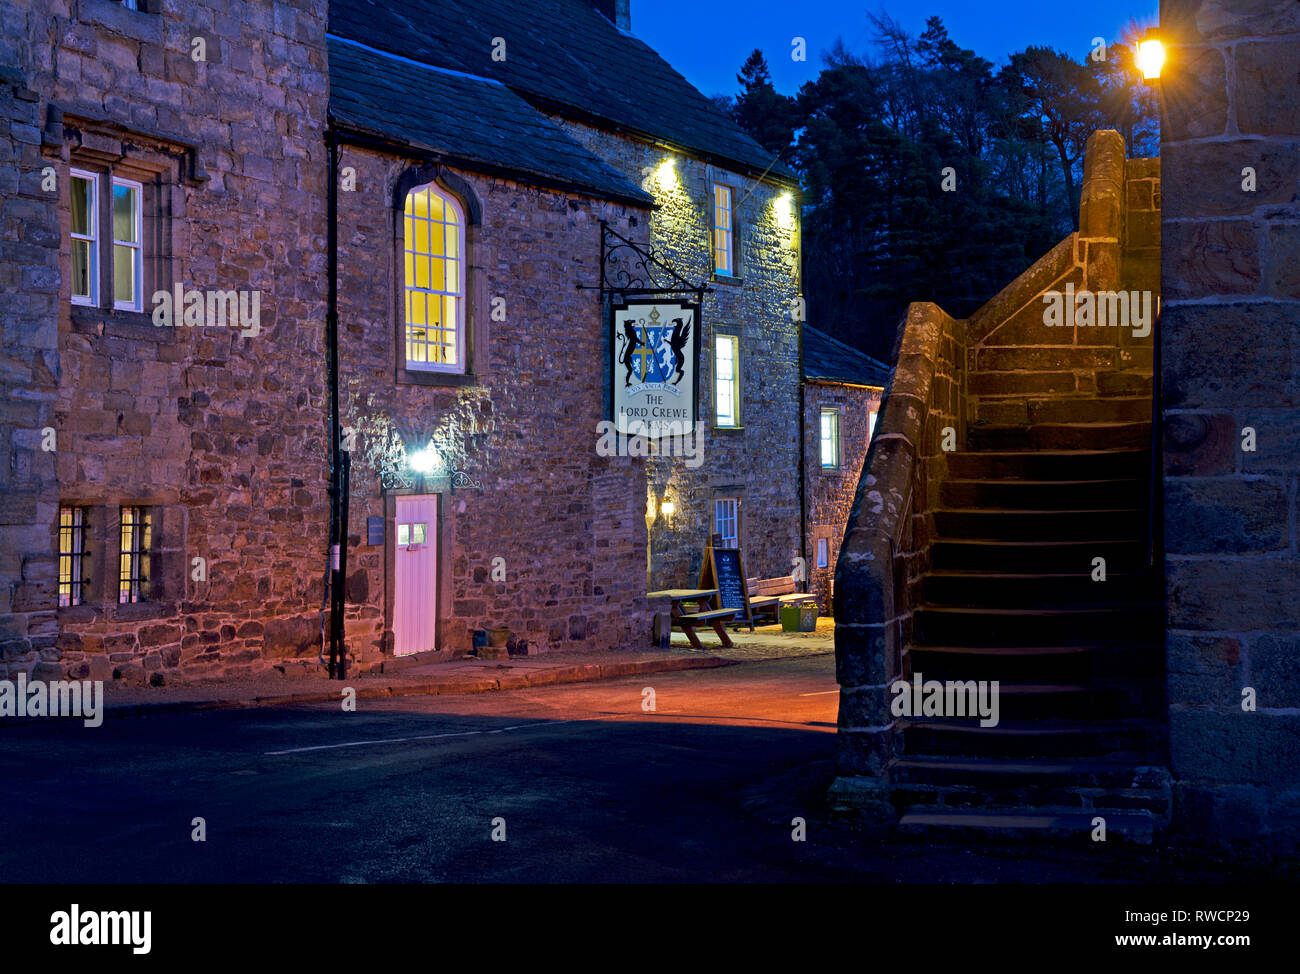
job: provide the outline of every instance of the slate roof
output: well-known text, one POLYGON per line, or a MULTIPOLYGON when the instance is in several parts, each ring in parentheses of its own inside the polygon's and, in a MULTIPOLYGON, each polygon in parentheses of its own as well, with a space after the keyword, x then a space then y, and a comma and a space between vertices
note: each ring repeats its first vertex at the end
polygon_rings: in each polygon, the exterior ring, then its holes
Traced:
POLYGON ((891 370, 888 366, 850 346, 814 328, 805 325, 803 332, 803 372, 805 380, 827 382, 837 382, 884 388, 888 383, 891 370))
POLYGON ((340 124, 442 154, 449 162, 461 162, 468 168, 534 177, 534 183, 588 191, 595 196, 650 206, 654 199, 603 161, 570 139, 561 128, 500 83, 424 66, 331 36, 327 39, 330 77, 330 115, 340 124))
POLYGON ((749 136, 642 41, 622 31, 582 0, 329 0, 329 33, 424 63, 500 81, 543 111, 578 120, 599 121, 655 141, 660 141, 731 168, 756 174, 770 170, 770 176, 794 183, 795 175, 749 136), (505 60, 492 60, 493 38, 506 40, 505 60))

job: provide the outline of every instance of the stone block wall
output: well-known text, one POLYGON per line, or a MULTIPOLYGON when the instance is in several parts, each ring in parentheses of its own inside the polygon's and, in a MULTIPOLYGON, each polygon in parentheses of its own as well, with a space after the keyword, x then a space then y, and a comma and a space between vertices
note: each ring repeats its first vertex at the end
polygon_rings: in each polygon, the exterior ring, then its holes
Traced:
POLYGON ((380 482, 383 467, 401 461, 401 451, 434 442, 443 467, 413 490, 440 494, 443 556, 439 574, 439 648, 457 656, 470 648, 472 630, 505 625, 529 641, 529 653, 565 648, 618 648, 645 644, 651 627, 645 601, 645 460, 596 455, 607 367, 599 292, 577 288, 597 280, 602 218, 630 238, 645 232, 645 212, 449 168, 427 169, 407 160, 345 144, 338 165, 356 170, 356 190, 339 193, 339 276, 343 425, 357 431, 351 478, 348 647, 363 661, 391 651, 391 573, 384 546, 366 546, 367 517, 391 517, 380 482), (458 385, 415 384, 398 374, 397 315, 403 286, 396 188, 403 175, 415 171, 421 183, 437 177, 448 192, 473 198, 479 221, 468 228, 467 330, 473 337, 472 380, 458 385), (455 486, 450 475, 458 470, 479 486, 455 486))
POLYGON ((833 580, 841 546, 870 443, 870 420, 880 407, 883 390, 844 384, 810 382, 805 385, 805 450, 808 564, 808 585, 799 589, 816 595, 824 613, 833 609, 833 580), (823 408, 839 409, 840 466, 836 469, 824 469, 821 465, 820 440, 820 413, 823 408), (826 567, 818 567, 818 549, 821 538, 827 542, 828 562, 826 567))
POLYGON ((1300 95, 1295 68, 1300 62, 1300 5, 1287 3, 1163 0, 1160 20, 1171 52, 1162 79, 1165 113, 1161 146, 1165 184, 1162 268, 1165 297, 1160 350, 1163 409, 1168 688, 1171 757, 1177 828, 1223 842, 1250 841, 1294 851, 1300 830, 1300 561, 1296 508, 1300 482, 1300 151, 1300 95), (1243 691, 1254 692, 1254 709, 1243 707, 1243 691))
POLYGON ((680 458, 649 460, 646 511, 650 549, 647 584, 653 589, 694 585, 712 528, 712 499, 723 495, 741 499, 741 541, 748 575, 766 577, 789 574, 800 551, 799 448, 799 327, 791 302, 800 296, 797 208, 781 199, 788 190, 712 167, 699 159, 557 118, 570 137, 653 194, 659 207, 651 214, 649 242, 687 281, 711 283, 701 313, 705 326, 700 345, 700 416, 707 428, 703 466, 691 471, 680 458), (714 429, 714 336, 720 330, 741 336, 741 430, 714 429), (739 283, 712 279, 711 223, 712 177, 717 175, 735 184, 739 283), (670 516, 658 513, 659 501, 670 500, 676 509, 670 516), (669 157, 675 163, 668 172, 659 168, 669 157))
POLYGON ((98 0, 15 0, 5 5, 2 45, 25 54, 23 94, 8 103, 23 114, 10 129, 11 162, 0 179, 14 181, 19 195, 4 194, 8 224, 4 273, 17 263, 26 277, 5 322, 5 367, 29 383, 22 414, 9 415, 2 440, 19 451, 24 506, 3 549, 4 629, 30 645, 6 661, 5 672, 34 668, 38 651, 47 675, 146 677, 232 675, 318 652, 327 527, 324 330, 326 65, 324 60, 325 2, 313 0, 268 4, 243 0, 154 4, 142 12, 98 0), (70 276, 69 169, 126 174, 144 183, 144 311, 72 306, 70 276), (256 335, 221 326, 158 328, 151 322, 152 293, 179 285, 188 289, 257 291, 261 318, 256 335), (60 502, 86 506, 93 554, 86 604, 56 609, 57 508, 60 502), (117 603, 117 517, 121 505, 141 505, 152 512, 154 539, 149 598, 137 604, 117 603), (23 457, 34 442, 35 423, 57 432, 57 452, 23 457), (53 192, 37 188, 46 165, 56 174, 53 192))
MULTIPOLYGON (((1076 292, 1147 292, 1153 320, 1159 306, 1160 190, 1159 159, 1126 159, 1123 139, 1114 131, 1097 131, 1088 141, 1083 182, 1079 231, 1068 237, 968 319, 966 334, 969 342, 967 387, 971 398, 972 422, 977 426, 1028 426, 1042 422, 1068 422, 1072 415, 1061 399, 1091 399, 1101 395, 1141 395, 1145 386, 1139 379, 1151 375, 1155 324, 1142 328, 1078 323, 1067 315, 1065 327, 1045 325, 1043 295, 1073 286, 1076 292)), ((1150 406, 1138 401, 1112 407, 1115 420, 1149 420, 1150 406)))
POLYGON ((930 551, 934 533, 933 515, 948 461, 942 447, 944 428, 956 430, 958 448, 965 447, 965 400, 961 377, 967 353, 959 322, 933 304, 912 304, 901 327, 895 366, 853 502, 835 576, 836 662, 840 692, 835 780, 830 793, 834 806, 851 809, 868 821, 889 822, 895 815, 888 799, 887 770, 893 756, 893 724, 888 687, 898 677, 910 674, 907 653, 913 637, 913 610, 919 601, 920 576, 930 567, 930 551))

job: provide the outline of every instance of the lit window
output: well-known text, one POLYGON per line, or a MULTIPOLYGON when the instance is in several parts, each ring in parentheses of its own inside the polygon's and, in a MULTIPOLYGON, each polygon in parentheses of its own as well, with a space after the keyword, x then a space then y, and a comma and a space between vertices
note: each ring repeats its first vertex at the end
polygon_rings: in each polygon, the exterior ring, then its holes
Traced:
POLYGON ((733 218, 732 189, 728 186, 715 184, 714 191, 713 245, 715 274, 730 276, 734 275, 733 218))
POLYGON ((721 540, 721 548, 739 548, 739 500, 735 498, 720 498, 714 500, 714 525, 713 534, 718 535, 721 540))
POLYGON ((459 205, 431 184, 410 191, 406 198, 404 218, 405 236, 405 359, 408 370, 463 372, 464 262, 462 244, 464 221, 459 205))
POLYGON ((141 241, 142 237, 141 184, 123 179, 113 179, 113 264, 114 308, 141 311, 142 271, 141 241))
POLYGON ((829 568, 829 539, 820 537, 817 541, 816 556, 816 568, 829 568))
POLYGON ((873 411, 868 414, 868 440, 870 441, 874 436, 874 431, 879 412, 873 411))
POLYGON ((825 469, 832 469, 840 467, 839 411, 835 409, 822 409, 820 415, 820 440, 821 466, 825 469))
POLYGON ((717 427, 739 427, 739 401, 740 397, 738 352, 739 342, 737 336, 721 334, 717 334, 715 348, 715 403, 716 423, 717 427))
POLYGON ((85 588, 89 581, 88 554, 86 539, 86 509, 81 507, 61 506, 59 513, 59 562, 58 605, 63 606, 73 606, 83 603, 85 588))
POLYGON ((98 280, 97 214, 97 182, 94 174, 71 170, 71 217, 70 226, 71 248, 71 301, 78 304, 97 304, 98 280))
POLYGON ((121 532, 119 588, 119 603, 131 603, 144 601, 148 592, 151 538, 151 516, 146 509, 138 507, 121 507, 120 512, 121 532))

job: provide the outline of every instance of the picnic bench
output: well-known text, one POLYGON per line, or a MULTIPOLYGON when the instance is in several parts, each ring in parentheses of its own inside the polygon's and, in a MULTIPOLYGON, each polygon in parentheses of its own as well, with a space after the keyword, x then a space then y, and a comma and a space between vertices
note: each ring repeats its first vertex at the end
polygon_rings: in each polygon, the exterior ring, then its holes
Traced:
POLYGON ((797 592, 793 575, 765 579, 747 578, 746 585, 749 595, 748 601, 751 621, 757 613, 771 611, 776 622, 780 622, 780 607, 784 605, 817 600, 814 594, 797 592))
POLYGON ((698 626, 709 625, 717 635, 725 648, 733 645, 723 626, 724 622, 735 616, 737 609, 718 609, 716 605, 719 590, 715 589, 673 589, 647 593, 647 599, 669 599, 671 603, 671 620, 673 627, 682 629, 694 649, 704 649, 695 632, 698 626), (683 611, 688 604, 695 605, 695 611, 683 611))

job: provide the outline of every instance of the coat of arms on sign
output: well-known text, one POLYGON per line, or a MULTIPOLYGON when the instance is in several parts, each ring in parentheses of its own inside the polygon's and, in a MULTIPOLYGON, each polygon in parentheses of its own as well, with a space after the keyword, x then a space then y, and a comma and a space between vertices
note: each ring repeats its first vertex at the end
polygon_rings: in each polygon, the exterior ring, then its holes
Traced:
POLYGON ((684 309, 683 315, 664 322, 657 306, 651 308, 648 315, 640 318, 625 318, 622 323, 624 331, 618 336, 620 344, 619 361, 624 368, 624 388, 630 389, 633 384, 656 383, 677 386, 684 378, 687 355, 686 349, 692 326, 692 313, 684 309))

